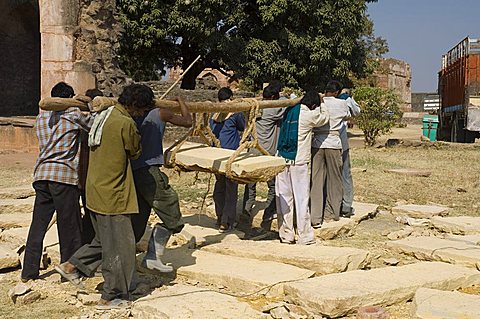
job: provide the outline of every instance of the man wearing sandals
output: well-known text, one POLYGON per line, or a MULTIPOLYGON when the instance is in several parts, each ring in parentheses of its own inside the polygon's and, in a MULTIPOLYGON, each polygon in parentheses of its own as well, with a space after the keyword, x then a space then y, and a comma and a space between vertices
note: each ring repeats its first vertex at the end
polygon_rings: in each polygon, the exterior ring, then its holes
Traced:
POLYGON ((119 98, 119 103, 97 114, 89 137, 90 155, 86 186, 87 207, 92 212, 91 217, 93 226, 95 230, 95 236, 91 243, 83 246, 66 262, 55 268, 62 276, 75 284, 80 284, 80 273, 91 277, 101 262, 104 283, 98 308, 103 309, 119 308, 126 305, 133 287, 132 283, 135 271, 135 238, 131 221, 131 216, 138 213, 137 199, 130 159, 138 158, 141 152, 140 137, 135 123, 123 105, 141 108, 144 97, 139 89, 136 84, 125 87, 119 98))

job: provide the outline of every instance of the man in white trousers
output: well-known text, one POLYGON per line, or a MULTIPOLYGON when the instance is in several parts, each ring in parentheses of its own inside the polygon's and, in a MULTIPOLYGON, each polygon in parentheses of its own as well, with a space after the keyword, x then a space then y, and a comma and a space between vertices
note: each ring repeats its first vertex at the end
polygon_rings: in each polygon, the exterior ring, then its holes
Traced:
POLYGON ((309 208, 310 181, 309 172, 309 163, 311 159, 311 152, 312 132, 313 128, 325 125, 330 120, 325 107, 321 102, 319 94, 314 91, 308 91, 299 104, 288 108, 285 112, 282 123, 277 150, 277 154, 285 159, 287 166, 276 178, 276 195, 279 226, 279 235, 282 243, 295 244, 294 211, 296 212, 298 239, 297 243, 306 245, 315 243, 314 231, 311 222, 309 208))

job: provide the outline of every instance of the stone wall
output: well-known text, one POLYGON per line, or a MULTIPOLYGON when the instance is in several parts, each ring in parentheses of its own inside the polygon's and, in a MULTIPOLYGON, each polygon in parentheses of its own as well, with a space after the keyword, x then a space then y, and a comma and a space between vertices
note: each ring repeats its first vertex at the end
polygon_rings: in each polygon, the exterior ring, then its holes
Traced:
POLYGON ((380 87, 394 90, 399 96, 403 102, 402 111, 411 111, 411 72, 409 64, 401 60, 391 59, 384 59, 380 60, 380 65, 379 69, 375 74, 376 85, 380 87))
POLYGON ((39 19, 39 7, 33 2, 16 3, 4 0, 0 2, 0 102, 0 116, 27 115, 33 115, 38 114, 38 102, 40 95, 40 42, 39 19))

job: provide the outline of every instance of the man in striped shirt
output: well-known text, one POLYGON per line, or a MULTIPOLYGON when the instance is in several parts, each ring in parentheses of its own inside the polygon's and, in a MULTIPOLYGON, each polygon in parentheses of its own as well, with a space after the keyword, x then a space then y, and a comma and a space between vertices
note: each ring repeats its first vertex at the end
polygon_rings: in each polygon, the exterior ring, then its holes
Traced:
MULTIPOLYGON (((42 111, 37 117, 35 126, 37 137, 39 141, 39 155, 35 164, 33 185, 36 195, 33 212, 33 216, 27 240, 23 267, 21 277, 24 282, 33 279, 37 279, 39 275, 39 269, 43 248, 43 241, 49 224, 55 211, 57 212, 57 224, 60 247, 61 262, 67 261, 81 245, 81 220, 79 200, 78 176, 80 138, 81 131, 89 131, 91 125, 89 116, 85 115, 77 108, 70 108, 64 111, 42 111)), ((74 89, 63 81, 53 87, 51 93, 52 97, 70 98, 74 96, 74 89)))

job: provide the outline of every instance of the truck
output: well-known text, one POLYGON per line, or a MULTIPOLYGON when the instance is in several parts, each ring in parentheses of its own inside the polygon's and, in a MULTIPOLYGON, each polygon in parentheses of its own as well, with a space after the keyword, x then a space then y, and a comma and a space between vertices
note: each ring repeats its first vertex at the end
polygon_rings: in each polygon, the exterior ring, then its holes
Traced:
POLYGON ((438 91, 440 98, 440 108, 438 113, 439 121, 439 127, 437 131, 437 139, 439 140, 462 143, 474 143, 476 138, 480 138, 480 39, 476 39, 468 37, 463 40, 446 54, 442 56, 442 66, 438 76, 438 91))

